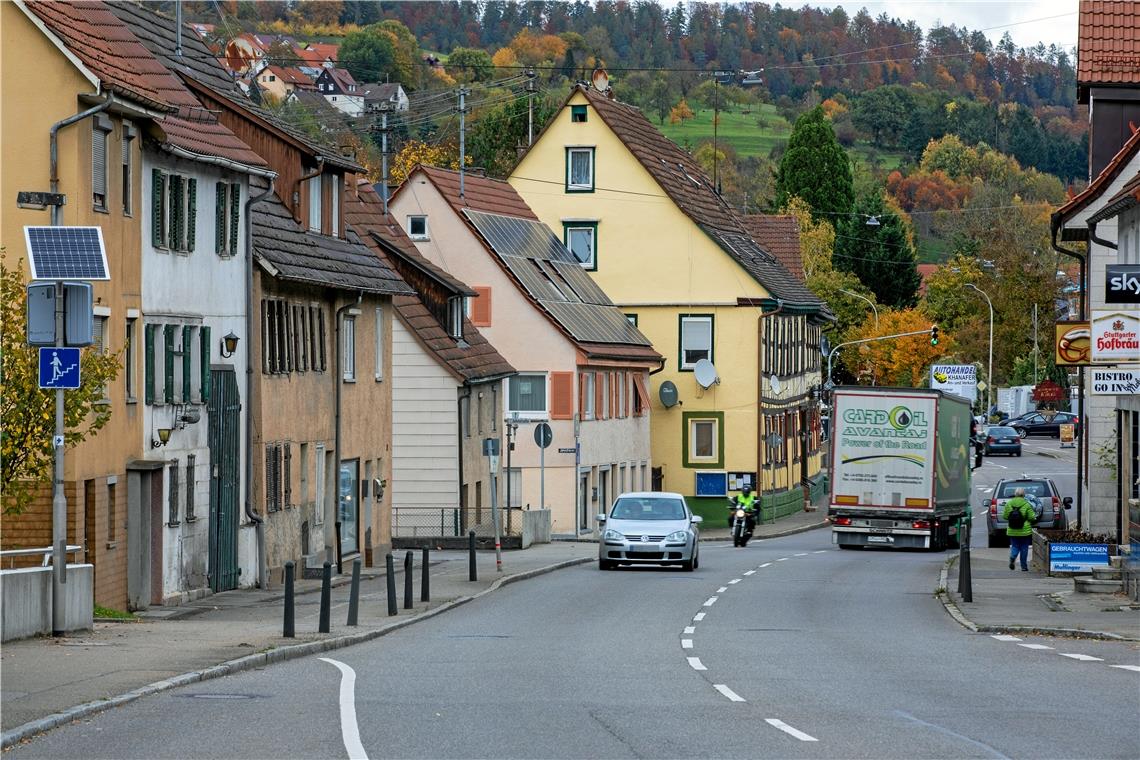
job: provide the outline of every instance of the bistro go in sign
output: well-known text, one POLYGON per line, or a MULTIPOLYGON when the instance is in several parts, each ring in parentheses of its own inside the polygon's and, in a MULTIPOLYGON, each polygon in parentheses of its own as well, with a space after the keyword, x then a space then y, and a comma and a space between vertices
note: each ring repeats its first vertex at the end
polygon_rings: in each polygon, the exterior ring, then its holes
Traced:
POLYGON ((1092 377, 1091 390, 1094 395, 1135 395, 1140 394, 1140 367, 1134 368, 1102 369, 1092 369, 1092 377))

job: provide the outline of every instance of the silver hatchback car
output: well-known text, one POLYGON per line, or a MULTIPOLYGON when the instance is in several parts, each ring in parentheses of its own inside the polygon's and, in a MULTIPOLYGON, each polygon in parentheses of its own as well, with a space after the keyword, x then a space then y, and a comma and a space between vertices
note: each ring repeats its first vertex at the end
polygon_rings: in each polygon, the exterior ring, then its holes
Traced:
POLYGON ((679 565, 688 572, 699 567, 699 534, 698 525, 702 520, 701 516, 693 514, 681 494, 665 492, 632 492, 620 495, 615 501, 608 515, 602 513, 597 516, 602 534, 599 543, 599 570, 612 569, 621 564, 638 564, 679 565))

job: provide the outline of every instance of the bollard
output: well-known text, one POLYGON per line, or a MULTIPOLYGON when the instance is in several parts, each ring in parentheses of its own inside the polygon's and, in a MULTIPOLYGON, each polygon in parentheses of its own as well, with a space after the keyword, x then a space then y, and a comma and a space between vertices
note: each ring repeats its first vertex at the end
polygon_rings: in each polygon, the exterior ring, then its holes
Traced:
POLYGON ((394 563, 392 554, 390 552, 385 555, 386 571, 386 584, 387 590, 388 612, 388 616, 394 616, 398 614, 396 595, 394 572, 394 563))
POLYGON ((347 621, 347 626, 356 626, 358 622, 359 589, 362 560, 359 557, 353 560, 352 574, 347 621))
POLYGON ((964 602, 972 603, 972 583, 970 553, 968 546, 965 550, 963 560, 959 571, 961 588, 961 595, 964 602))
POLYGON ((404 562, 404 609, 413 609, 413 551, 407 549, 404 562))
POLYGON ((295 638, 295 616, 294 593, 294 578, 295 566, 292 561, 285 562, 285 589, 284 606, 283 637, 291 638, 295 638))
POLYGON ((332 564, 328 561, 324 561, 322 571, 322 581, 320 605, 319 620, 319 633, 330 633, 330 614, 331 592, 331 570, 332 564))
POLYGON ((429 563, 429 548, 425 546, 422 550, 421 587, 421 602, 430 602, 430 584, 428 567, 429 563))
POLYGON ((471 530, 468 534, 469 562, 469 581, 477 581, 477 573, 475 547, 475 531, 471 530))

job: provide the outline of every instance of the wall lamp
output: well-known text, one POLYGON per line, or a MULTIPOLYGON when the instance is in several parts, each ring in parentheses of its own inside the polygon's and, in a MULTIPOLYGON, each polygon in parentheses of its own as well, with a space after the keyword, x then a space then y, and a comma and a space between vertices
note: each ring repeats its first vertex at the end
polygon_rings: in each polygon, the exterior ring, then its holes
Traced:
POLYGON ((221 339, 221 349, 220 353, 223 358, 229 358, 235 353, 240 337, 231 331, 221 339))
POLYGON ((169 441, 171 436, 172 430, 171 428, 157 428, 157 439, 152 439, 151 444, 152 448, 157 448, 166 445, 169 441))

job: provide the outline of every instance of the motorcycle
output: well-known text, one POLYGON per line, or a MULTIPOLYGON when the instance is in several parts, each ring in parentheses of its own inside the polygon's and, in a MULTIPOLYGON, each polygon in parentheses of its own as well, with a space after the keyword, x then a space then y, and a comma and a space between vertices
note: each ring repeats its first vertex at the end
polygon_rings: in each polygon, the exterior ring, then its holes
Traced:
POLYGON ((741 507, 734 501, 730 501, 727 507, 731 512, 730 521, 731 532, 734 547, 744 547, 752 537, 754 526, 753 513, 741 507))

